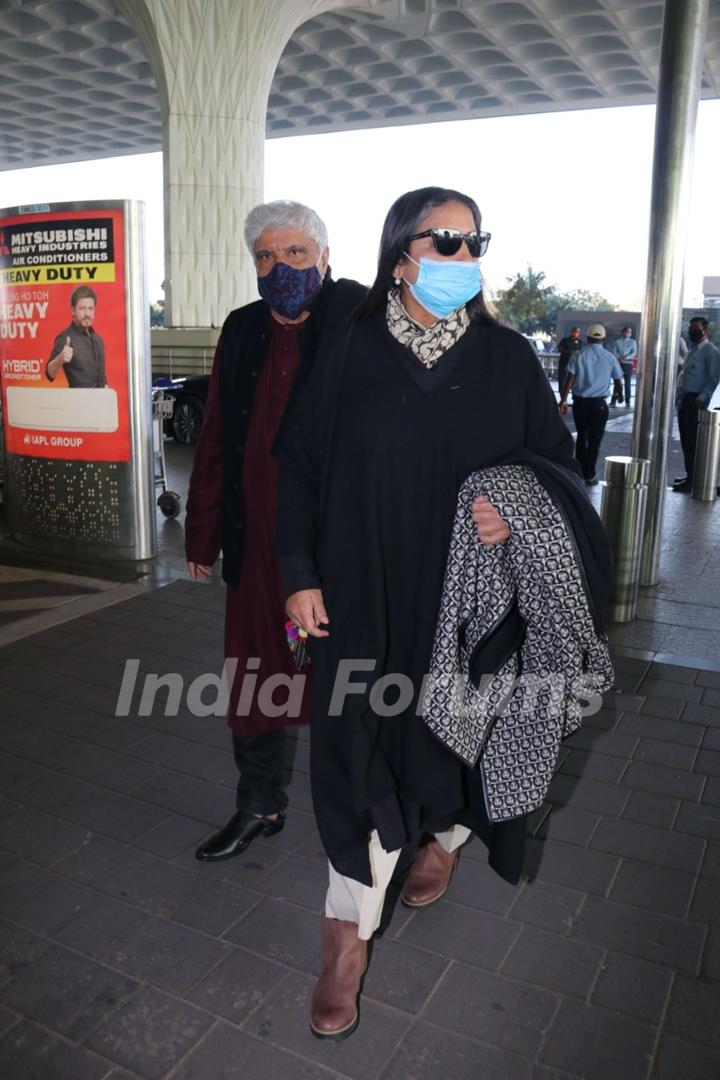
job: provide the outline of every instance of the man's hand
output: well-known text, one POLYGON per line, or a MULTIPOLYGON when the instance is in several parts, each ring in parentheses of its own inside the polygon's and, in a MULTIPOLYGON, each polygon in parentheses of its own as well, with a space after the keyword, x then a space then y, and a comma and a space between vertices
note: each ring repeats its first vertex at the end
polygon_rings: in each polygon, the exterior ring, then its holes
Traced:
POLYGON ((212 572, 212 566, 208 566, 190 561, 187 562, 188 569, 192 582, 209 578, 212 572))
POLYGON ((566 415, 568 411, 568 403, 565 401, 561 401, 559 404, 559 410, 562 415, 566 415))
POLYGON ((66 342, 62 349, 49 360, 47 367, 47 375, 51 381, 55 379, 62 367, 72 361, 74 353, 70 337, 66 335, 66 342))
POLYGON ((297 592, 288 597, 286 604, 286 612, 290 619, 299 627, 303 629, 311 636, 321 638, 329 636, 329 631, 320 629, 320 625, 330 623, 324 604, 321 589, 305 589, 297 592))
POLYGON ((66 342, 61 352, 58 354, 61 359, 63 365, 68 363, 72 360, 74 353, 70 337, 66 336, 66 342))
POLYGON ((695 398, 695 405, 698 410, 707 408, 707 403, 699 398, 695 398))
POLYGON ((473 500, 471 514, 480 540, 489 544, 496 544, 507 540, 511 535, 511 530, 507 523, 490 503, 487 496, 480 496, 473 500))

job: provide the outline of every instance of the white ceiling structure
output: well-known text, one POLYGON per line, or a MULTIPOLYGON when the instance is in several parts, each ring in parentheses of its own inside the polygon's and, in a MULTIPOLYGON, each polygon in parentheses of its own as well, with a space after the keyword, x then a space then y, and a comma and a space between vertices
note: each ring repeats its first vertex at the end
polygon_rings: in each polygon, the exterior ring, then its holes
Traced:
MULTIPOLYGON (((268 137, 445 120, 654 102, 657 84, 663 3, 656 0, 374 0, 370 8, 332 12, 301 25, 288 44, 275 75, 267 113, 268 137)), ((111 0, 0 0, 0 170, 162 149, 160 105, 151 70, 137 37, 111 0)), ((705 50, 703 97, 720 97, 720 0, 710 0, 710 18, 705 50)))

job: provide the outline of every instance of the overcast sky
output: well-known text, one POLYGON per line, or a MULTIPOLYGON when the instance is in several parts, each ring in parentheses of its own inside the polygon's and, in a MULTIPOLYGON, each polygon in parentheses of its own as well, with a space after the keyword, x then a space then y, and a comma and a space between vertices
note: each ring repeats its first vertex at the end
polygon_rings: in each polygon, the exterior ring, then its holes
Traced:
MULTIPOLYGON (((632 310, 640 307, 644 291, 655 107, 635 107, 498 118, 276 139, 266 142, 266 198, 293 198, 311 204, 328 223, 333 273, 366 281, 372 279, 382 220, 391 202, 404 191, 431 183, 453 187, 475 196, 483 215, 483 226, 494 235, 483 264, 484 278, 494 292, 505 284, 505 277, 530 264, 546 273, 548 282, 564 289, 581 288, 602 293, 613 303, 632 310)), ((0 173, 0 206, 85 199, 141 198, 148 204, 148 258, 150 299, 160 298, 163 268, 162 155, 148 154, 0 173)), ((686 304, 701 302, 703 275, 720 275, 720 138, 720 100, 701 102, 696 141, 691 223, 686 262, 686 304)))

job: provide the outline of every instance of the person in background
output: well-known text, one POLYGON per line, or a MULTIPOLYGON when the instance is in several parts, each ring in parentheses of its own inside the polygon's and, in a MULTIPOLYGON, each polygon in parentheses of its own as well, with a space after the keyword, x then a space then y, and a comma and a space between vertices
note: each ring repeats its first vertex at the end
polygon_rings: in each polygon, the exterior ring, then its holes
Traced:
POLYGON ((673 490, 682 493, 691 492, 697 440, 698 410, 708 406, 720 379, 720 352, 708 339, 709 321, 701 316, 690 320, 688 332, 690 345, 678 383, 676 393, 676 402, 680 439, 683 452, 686 474, 673 480, 673 490))
MULTIPOLYGON (((631 407, 631 388, 633 368, 638 354, 637 344, 632 335, 632 327, 624 326, 620 335, 613 344, 612 351, 620 363, 623 375, 625 391, 625 407, 631 407)), ((616 403, 616 396, 614 392, 611 401, 611 406, 616 403)), ((617 403, 623 402, 621 397, 617 403)))
POLYGON ((681 333, 678 340, 678 351, 677 355, 678 361, 678 375, 684 366, 688 353, 688 347, 681 333))
POLYGON ((191 580, 207 579, 222 548, 224 579, 226 583, 225 658, 238 661, 229 697, 228 717, 235 761, 239 772, 235 814, 195 852, 199 860, 212 863, 239 855, 255 838, 273 836, 283 828, 287 803, 284 774, 286 726, 308 722, 308 689, 305 685, 300 705, 276 716, 263 709, 259 689, 268 677, 297 674, 285 637, 284 597, 274 548, 277 469, 271 449, 293 403, 306 382, 321 333, 336 317, 346 317, 364 297, 366 289, 351 280, 333 281, 328 265, 329 253, 326 227, 314 211, 298 203, 283 200, 255 207, 245 221, 245 239, 256 268, 260 300, 231 312, 224 324, 215 355, 204 421, 196 448, 187 502, 186 553, 191 580), (247 669, 258 677, 249 703, 239 696, 247 669))
POLYGON ((561 393, 565 381, 569 361, 582 346, 581 332, 579 327, 575 326, 571 329, 570 333, 561 339, 558 344, 558 349, 560 356, 558 363, 558 389, 561 393))
POLYGON ((606 399, 612 380, 619 402, 623 401, 623 373, 616 357, 604 347, 606 333, 602 324, 593 324, 588 328, 586 345, 570 359, 567 376, 561 391, 560 412, 567 414, 567 399, 569 392, 573 391, 573 413, 577 434, 575 449, 576 458, 582 470, 586 485, 591 486, 597 484, 596 469, 597 460, 609 413, 606 399))

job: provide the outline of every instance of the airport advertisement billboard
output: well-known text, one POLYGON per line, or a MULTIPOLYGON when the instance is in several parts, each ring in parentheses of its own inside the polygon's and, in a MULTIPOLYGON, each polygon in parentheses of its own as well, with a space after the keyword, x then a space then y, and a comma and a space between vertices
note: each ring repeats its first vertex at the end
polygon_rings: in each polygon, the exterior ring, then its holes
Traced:
POLYGON ((127 462, 131 458, 124 222, 123 208, 95 205, 87 209, 19 208, 0 217, 0 363, 5 452, 22 456, 66 461, 127 462))

